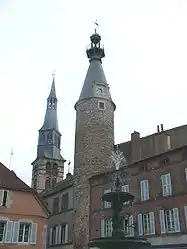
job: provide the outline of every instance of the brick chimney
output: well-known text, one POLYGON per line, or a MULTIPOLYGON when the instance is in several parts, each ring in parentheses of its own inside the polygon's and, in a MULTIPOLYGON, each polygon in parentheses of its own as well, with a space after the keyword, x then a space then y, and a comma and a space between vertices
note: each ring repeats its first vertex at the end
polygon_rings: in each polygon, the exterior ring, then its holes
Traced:
POLYGON ((140 133, 136 131, 135 130, 132 134, 131 132, 131 162, 139 161, 141 158, 141 144, 140 133))

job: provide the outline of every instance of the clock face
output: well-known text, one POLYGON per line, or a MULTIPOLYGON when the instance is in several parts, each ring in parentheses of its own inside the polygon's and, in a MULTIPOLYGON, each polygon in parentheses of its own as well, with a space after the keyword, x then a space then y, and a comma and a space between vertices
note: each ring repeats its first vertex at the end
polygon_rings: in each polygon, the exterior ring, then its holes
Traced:
POLYGON ((102 87, 97 87, 96 93, 99 95, 105 95, 105 89, 102 87))

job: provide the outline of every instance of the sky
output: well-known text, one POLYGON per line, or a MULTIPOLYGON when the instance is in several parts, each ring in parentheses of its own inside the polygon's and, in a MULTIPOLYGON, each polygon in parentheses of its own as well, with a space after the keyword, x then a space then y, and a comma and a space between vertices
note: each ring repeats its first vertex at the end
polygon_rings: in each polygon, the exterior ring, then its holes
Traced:
MULTIPOLYGON (((156 125, 162 123, 165 130, 173 127, 183 125, 187 123, 187 36, 187 0, 120 0, 112 1, 66 0, 0 0, 0 86, 1 90, 0 127, 0 161, 5 165, 16 172, 18 176, 30 185, 32 170, 31 162, 36 159, 38 132, 43 123, 46 107, 46 101, 51 87, 53 70, 56 69, 56 88, 58 100, 58 113, 59 125, 62 136, 61 152, 64 158, 73 162, 74 151, 75 117, 74 104, 78 99, 89 64, 85 51, 90 42, 89 38, 95 27, 93 23, 96 19, 99 24, 98 32, 102 37, 106 56, 103 60, 103 65, 106 77, 111 90, 112 97, 117 107, 115 114, 115 142, 118 143, 130 140, 131 133, 135 130, 140 132, 142 137, 156 132, 156 125), (11 148, 13 148, 13 156, 10 157, 11 148)), ((64 170, 67 172, 67 162, 64 170)))

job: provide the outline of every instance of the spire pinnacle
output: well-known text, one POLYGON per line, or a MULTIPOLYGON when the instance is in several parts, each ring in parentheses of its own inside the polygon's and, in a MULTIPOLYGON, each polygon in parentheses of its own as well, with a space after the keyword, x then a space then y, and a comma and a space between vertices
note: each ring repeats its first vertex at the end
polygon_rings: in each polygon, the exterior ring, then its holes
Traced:
POLYGON ((52 74, 53 78, 50 92, 48 99, 57 99, 56 95, 55 82, 55 74, 56 76, 55 69, 52 74))
POLYGON ((96 25, 95 28, 95 33, 97 33, 97 29, 99 26, 98 21, 97 23, 97 19, 94 23, 96 25))

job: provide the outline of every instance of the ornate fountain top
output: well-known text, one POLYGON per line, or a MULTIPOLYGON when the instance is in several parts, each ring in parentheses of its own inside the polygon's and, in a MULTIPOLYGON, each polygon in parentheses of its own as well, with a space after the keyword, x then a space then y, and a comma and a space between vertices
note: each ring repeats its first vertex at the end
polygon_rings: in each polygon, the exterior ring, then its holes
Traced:
POLYGON ((124 165, 125 163, 126 165, 126 160, 124 156, 123 152, 120 151, 118 147, 117 148, 114 152, 113 150, 112 153, 110 157, 111 159, 112 164, 115 166, 116 170, 119 170, 120 166, 124 165))

